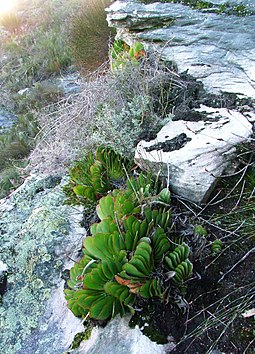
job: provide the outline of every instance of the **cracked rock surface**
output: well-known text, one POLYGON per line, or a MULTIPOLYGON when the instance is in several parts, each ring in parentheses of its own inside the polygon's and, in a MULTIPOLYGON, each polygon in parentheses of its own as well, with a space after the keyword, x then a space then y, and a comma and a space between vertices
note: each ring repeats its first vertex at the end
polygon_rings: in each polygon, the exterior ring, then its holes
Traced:
MULTIPOLYGON (((118 29, 118 34, 131 44, 135 40, 142 41, 147 49, 156 49, 165 59, 176 62, 179 72, 188 71, 193 77, 199 79, 210 93, 228 92, 255 98, 255 44, 254 37, 255 15, 245 16, 212 13, 207 10, 195 10, 185 5, 172 3, 161 3, 157 2, 149 4, 133 1, 116 1, 108 10, 108 21, 109 25, 118 29), (136 31, 132 29, 135 22, 136 31)), ((253 13, 255 9, 254 1, 246 1, 248 9, 253 13)), ((214 4, 223 4, 221 0, 214 0, 214 4)), ((240 4, 237 0, 231 2, 234 6, 240 4)))
POLYGON ((182 120, 172 121, 165 125, 157 135, 156 139, 149 142, 142 141, 138 144, 135 157, 138 164, 145 168, 152 167, 157 173, 160 169, 162 174, 170 176, 170 186, 175 193, 198 204, 205 203, 218 178, 229 165, 234 158, 235 146, 243 141, 247 140, 252 133, 252 124, 240 113, 236 111, 223 108, 218 109, 202 106, 195 110, 207 114, 208 120, 188 121, 182 120), (164 149, 164 143, 181 135, 185 134, 185 143, 180 147, 178 143, 175 149, 168 151, 164 149))

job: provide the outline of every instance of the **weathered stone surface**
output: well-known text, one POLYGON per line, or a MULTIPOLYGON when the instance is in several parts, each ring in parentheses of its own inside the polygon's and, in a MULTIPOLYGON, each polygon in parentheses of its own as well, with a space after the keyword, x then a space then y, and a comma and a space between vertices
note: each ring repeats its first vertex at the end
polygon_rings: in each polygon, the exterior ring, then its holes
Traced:
MULTIPOLYGON (((165 59, 177 62, 179 73, 188 70, 189 74, 202 81, 206 89, 211 93, 230 92, 255 98, 255 43, 254 38, 255 16, 240 17, 233 15, 211 13, 206 11, 195 10, 181 4, 165 3, 154 3, 146 5, 135 1, 117 1, 108 10, 108 19, 109 25, 118 28, 118 35, 131 44, 135 40, 142 41, 147 49, 156 49, 165 59), (149 24, 152 16, 156 23, 157 15, 159 20, 168 16, 175 19, 172 23, 163 23, 142 31, 133 31, 129 23, 142 21, 144 30, 147 16, 149 24)), ((255 11, 255 4, 250 1, 248 6, 255 11)))
POLYGON ((108 353, 117 354, 138 354, 142 353, 151 354, 162 354, 170 351, 171 347, 171 343, 169 346, 159 345, 153 342, 151 342, 149 338, 142 334, 138 328, 130 329, 128 325, 128 318, 122 318, 118 317, 111 321, 104 329, 100 328, 94 328, 91 336, 90 340, 83 342, 76 354, 84 354, 88 353, 93 354, 103 354, 108 353))
POLYGON ((159 26, 161 27, 173 23, 174 19, 167 7, 160 7, 152 5, 148 5, 146 8, 143 4, 132 1, 128 2, 122 1, 115 1, 108 11, 109 13, 107 19, 111 26, 121 28, 138 29, 139 31, 159 26))
POLYGON ((58 178, 35 177, 30 178, 9 197, 0 202, 0 260, 8 267, 8 279, 7 290, 4 294, 0 306, 0 353, 11 354, 17 353, 22 354, 59 354, 68 349, 73 339, 74 333, 82 331, 83 327, 67 308, 63 293, 63 282, 61 275, 64 269, 70 265, 69 257, 73 259, 77 258, 77 253, 81 246, 85 231, 80 227, 81 211, 74 209, 69 206, 63 205, 64 197, 58 178))
POLYGON ((152 166, 156 170, 162 170, 162 173, 167 176, 169 171, 170 181, 170 186, 175 193, 187 199, 195 202, 199 204, 205 202, 217 179, 229 165, 234 156, 235 148, 236 144, 246 140, 252 133, 252 124, 248 122, 245 116, 238 112, 233 110, 221 109, 215 109, 203 106, 195 111, 202 113, 201 120, 195 121, 185 120, 171 121, 161 129, 155 140, 148 142, 142 141, 138 144, 135 157, 137 162, 144 167, 152 166), (178 140, 178 145, 176 151, 171 147, 170 151, 162 148, 168 145, 173 139, 178 140), (185 139, 180 142, 180 135, 185 136, 185 139), (207 117, 206 121, 204 118, 205 114, 207 117))

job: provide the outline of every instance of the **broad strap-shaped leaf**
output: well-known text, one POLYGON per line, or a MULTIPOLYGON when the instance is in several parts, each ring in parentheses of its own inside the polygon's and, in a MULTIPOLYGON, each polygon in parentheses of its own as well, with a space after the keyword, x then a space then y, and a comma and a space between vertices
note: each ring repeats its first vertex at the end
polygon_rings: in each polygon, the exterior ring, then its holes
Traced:
POLYGON ((159 264, 163 259, 165 254, 169 251, 170 247, 170 243, 167 236, 162 228, 157 228, 155 232, 152 237, 153 256, 154 258, 155 263, 159 264))
POLYGON ((163 228, 166 231, 171 225, 171 212, 170 210, 160 209, 156 209, 146 208, 144 213, 145 215, 145 217, 148 223, 149 224, 153 223, 154 226, 163 228))
POLYGON ((158 297, 162 298, 162 292, 160 282, 159 280, 154 278, 155 279, 150 279, 145 282, 145 284, 140 287, 136 289, 136 293, 145 298, 158 297))
POLYGON ((96 210, 99 218, 102 220, 110 218, 114 220, 115 215, 114 214, 114 201, 112 196, 110 195, 108 195, 100 199, 99 203, 97 206, 96 210))
POLYGON ((175 269, 182 261, 186 261, 189 255, 190 251, 190 250, 189 246, 185 243, 184 242, 180 245, 179 245, 170 253, 165 258, 167 265, 170 270, 175 270, 175 269))
POLYGON ((106 293, 115 297, 122 303, 123 303, 126 305, 133 305, 135 299, 135 295, 129 296, 130 294, 130 290, 128 287, 112 281, 113 282, 110 282, 106 283, 104 288, 106 293))
POLYGON ((105 294, 103 298, 98 298, 92 305, 89 312, 91 317, 92 317, 98 320, 106 320, 112 317, 113 317, 114 308, 117 301, 118 302, 119 302, 115 297, 105 294))
POLYGON ((113 233, 114 231, 118 231, 118 227, 115 221, 110 218, 109 219, 105 219, 100 222, 101 223, 96 223, 91 226, 90 231, 92 236, 98 233, 113 233))
POLYGON ((135 279, 140 278, 145 278, 149 276, 153 268, 152 248, 151 247, 147 242, 142 242, 137 245, 137 246, 136 250, 133 256, 128 263, 124 264, 122 268, 125 273, 130 277, 134 277, 135 279))
POLYGON ((76 262, 70 271, 70 278, 68 281, 68 286, 73 289, 78 289, 82 287, 83 279, 84 275, 89 271, 92 271, 90 270, 97 267, 98 266, 94 263, 96 262, 92 262, 92 258, 86 255, 78 262, 76 262))

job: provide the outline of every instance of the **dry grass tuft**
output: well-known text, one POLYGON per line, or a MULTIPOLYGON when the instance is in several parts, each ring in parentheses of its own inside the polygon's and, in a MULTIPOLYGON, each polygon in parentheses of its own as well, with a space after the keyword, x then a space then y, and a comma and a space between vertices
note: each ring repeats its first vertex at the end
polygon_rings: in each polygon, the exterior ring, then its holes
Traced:
POLYGON ((111 4, 111 0, 86 0, 86 2, 82 4, 76 14, 71 18, 70 33, 70 41, 72 52, 74 59, 81 69, 86 72, 95 70, 104 63, 108 56, 109 46, 109 41, 112 31, 108 26, 106 19, 106 15, 105 8, 111 4))

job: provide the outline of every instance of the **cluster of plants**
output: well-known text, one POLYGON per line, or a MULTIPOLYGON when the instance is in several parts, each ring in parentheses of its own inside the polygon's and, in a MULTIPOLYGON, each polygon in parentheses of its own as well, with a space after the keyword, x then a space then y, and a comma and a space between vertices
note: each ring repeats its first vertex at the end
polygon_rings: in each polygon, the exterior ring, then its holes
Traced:
POLYGON ((138 64, 138 59, 144 57, 146 53, 145 52, 143 45, 141 42, 136 42, 131 46, 130 47, 127 43, 120 39, 115 39, 110 52, 111 64, 112 71, 121 68, 119 69, 124 69, 128 62, 132 61, 134 64, 138 64))
POLYGON ((103 34, 109 35, 104 8, 111 2, 100 0, 92 0, 85 5, 81 0, 64 1, 58 0, 54 1, 48 0, 42 3, 37 0, 30 1, 24 0, 17 5, 17 7, 0 18, 0 34, 1 38, 0 45, 0 83, 1 93, 0 104, 5 110, 10 111, 19 116, 19 121, 12 130, 1 132, 0 143, 4 148, 1 157, 0 172, 1 196, 6 195, 13 187, 17 185, 17 181, 22 181, 19 171, 27 163, 22 159, 28 156, 34 143, 32 139, 36 136, 38 123, 45 125, 45 115, 54 108, 53 104, 63 98, 64 92, 52 82, 54 76, 67 72, 75 70, 73 63, 81 63, 75 54, 78 50, 89 60, 87 53, 93 53, 90 58, 94 65, 98 49, 101 45, 95 44, 95 39, 102 42, 107 49, 102 60, 106 60, 108 53, 108 40, 103 34), (103 32, 99 32, 102 28, 97 20, 103 16, 103 32), (84 43, 82 47, 75 39, 78 35, 84 43), (37 120, 39 111, 43 117, 43 123, 37 120), (33 132, 30 131, 33 124, 33 132))
POLYGON ((98 185, 100 173, 102 183, 110 168, 114 170, 114 177, 123 178, 123 164, 119 155, 113 160, 114 151, 100 148, 97 153, 97 157, 104 155, 104 162, 108 161, 101 170, 95 169, 96 162, 91 154, 85 162, 88 166, 84 166, 84 161, 79 162, 85 172, 82 183, 82 188, 76 184, 73 188, 73 192, 78 196, 86 194, 86 198, 95 201, 97 195, 107 194, 99 199, 96 209, 97 215, 100 221, 90 227, 91 236, 86 237, 83 247, 84 256, 70 271, 69 289, 65 290, 66 297, 69 309, 77 316, 89 316, 96 319, 103 320, 110 319, 119 313, 123 315, 127 311, 134 312, 137 300, 141 297, 147 299, 155 297, 164 300, 168 300, 174 292, 185 293, 187 279, 191 276, 193 267, 190 259, 190 247, 180 238, 175 238, 172 229, 170 202, 170 193, 167 187, 163 188, 162 183, 150 173, 128 173, 125 167, 125 181, 116 189, 106 191, 103 184, 98 185), (93 194, 89 192, 94 177, 93 194), (91 158, 91 164, 88 163, 91 158))
POLYGON ((68 184, 63 188, 68 198, 66 201, 67 204, 82 204, 91 202, 93 203, 97 201, 115 187, 121 184, 126 174, 130 172, 134 165, 134 163, 119 154, 116 153, 110 148, 99 147, 96 151, 95 155, 91 152, 82 159, 74 163, 69 172, 70 179, 68 184))

